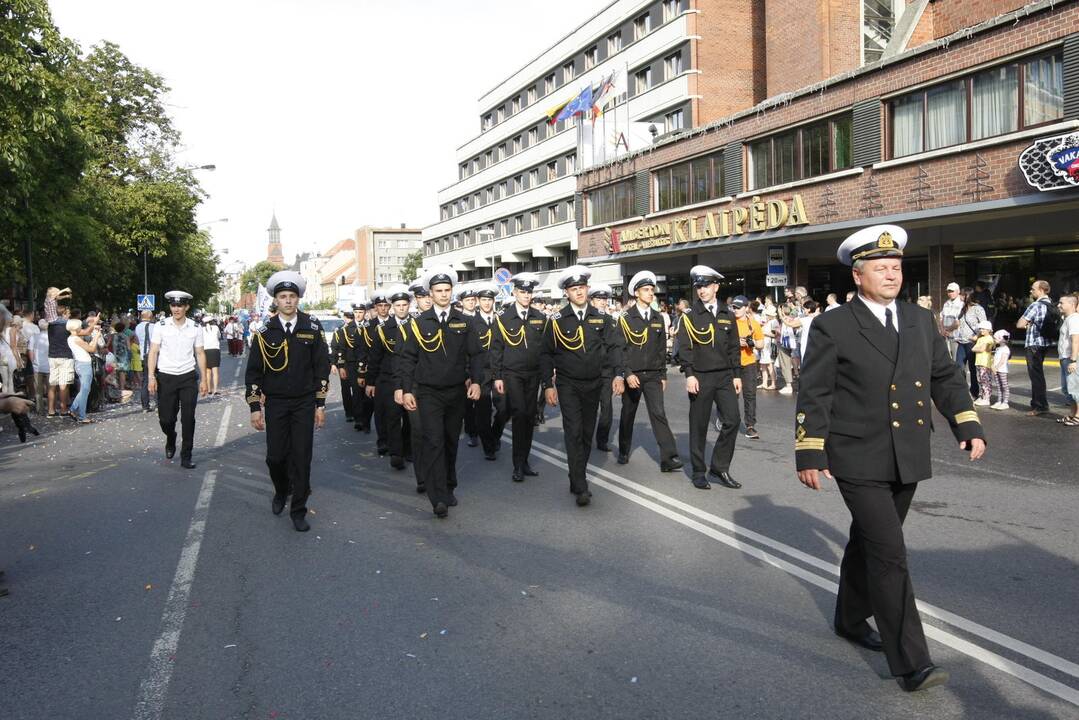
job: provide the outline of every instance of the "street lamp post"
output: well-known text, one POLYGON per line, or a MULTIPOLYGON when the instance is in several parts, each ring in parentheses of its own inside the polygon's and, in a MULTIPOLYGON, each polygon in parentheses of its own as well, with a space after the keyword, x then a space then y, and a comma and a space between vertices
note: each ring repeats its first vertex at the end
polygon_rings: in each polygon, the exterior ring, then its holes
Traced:
MULTIPOLYGON (((482 238, 493 239, 495 234, 493 230, 487 229, 483 229, 478 231, 477 232, 477 236, 481 238, 481 242, 486 241, 482 238)), ((496 269, 496 261, 497 253, 492 251, 491 256, 491 266, 492 280, 494 280, 496 269)))

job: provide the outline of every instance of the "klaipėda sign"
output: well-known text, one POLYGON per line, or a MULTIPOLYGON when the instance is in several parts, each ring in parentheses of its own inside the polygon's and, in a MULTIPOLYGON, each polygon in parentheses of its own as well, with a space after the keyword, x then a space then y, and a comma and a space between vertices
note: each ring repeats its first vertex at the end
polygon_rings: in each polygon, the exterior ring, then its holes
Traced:
POLYGON ((749 205, 666 221, 640 225, 624 230, 605 229, 605 241, 608 253, 614 254, 667 246, 700 240, 727 238, 781 228, 809 225, 802 195, 794 195, 789 202, 782 200, 763 201, 759 196, 754 196, 749 205))
POLYGON ((1043 191, 1049 191, 1079 186, 1079 133, 1038 139, 1020 155, 1019 165, 1029 185, 1043 191))

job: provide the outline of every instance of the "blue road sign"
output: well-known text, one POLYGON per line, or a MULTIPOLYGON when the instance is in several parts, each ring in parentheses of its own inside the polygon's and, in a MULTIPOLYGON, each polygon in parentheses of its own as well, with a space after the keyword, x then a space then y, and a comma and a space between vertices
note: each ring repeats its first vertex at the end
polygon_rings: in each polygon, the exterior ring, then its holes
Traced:
POLYGON ((146 310, 153 311, 155 310, 155 294, 137 294, 137 309, 140 311, 146 310))
POLYGON ((494 275, 494 278, 497 284, 501 286, 508 284, 512 274, 510 270, 504 267, 502 267, 497 269, 494 275))

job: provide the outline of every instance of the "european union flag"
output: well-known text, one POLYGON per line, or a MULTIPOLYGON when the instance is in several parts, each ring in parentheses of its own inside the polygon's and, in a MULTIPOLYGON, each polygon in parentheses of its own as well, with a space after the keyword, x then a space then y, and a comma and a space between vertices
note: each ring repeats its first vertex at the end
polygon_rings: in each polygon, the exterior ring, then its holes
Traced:
POLYGON ((591 111, 593 103, 592 101, 593 93, 591 85, 587 85, 577 97, 564 107, 556 117, 555 122, 561 121, 571 117, 577 114, 582 114, 591 111))

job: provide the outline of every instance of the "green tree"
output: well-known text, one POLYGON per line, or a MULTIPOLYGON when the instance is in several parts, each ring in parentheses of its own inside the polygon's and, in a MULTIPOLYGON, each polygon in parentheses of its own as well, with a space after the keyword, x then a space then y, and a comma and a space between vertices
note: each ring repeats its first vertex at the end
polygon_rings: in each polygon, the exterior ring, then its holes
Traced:
POLYGON ((404 266, 400 272, 400 279, 405 282, 408 283, 416 279, 423 264, 423 257, 422 250, 418 250, 405 257, 404 266))
POLYGON ((283 266, 267 260, 258 262, 255 266, 245 271, 241 276, 241 292, 246 293, 251 293, 256 292, 259 285, 265 285, 270 276, 283 268, 283 266))

